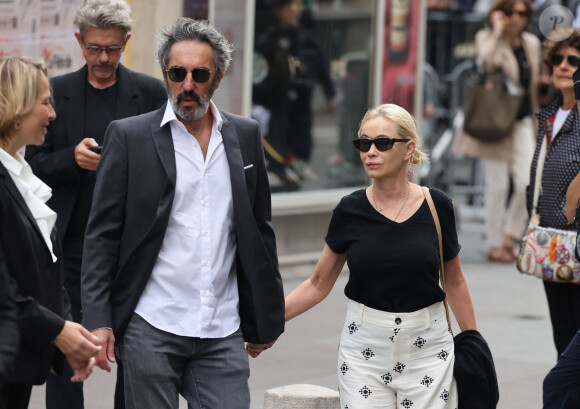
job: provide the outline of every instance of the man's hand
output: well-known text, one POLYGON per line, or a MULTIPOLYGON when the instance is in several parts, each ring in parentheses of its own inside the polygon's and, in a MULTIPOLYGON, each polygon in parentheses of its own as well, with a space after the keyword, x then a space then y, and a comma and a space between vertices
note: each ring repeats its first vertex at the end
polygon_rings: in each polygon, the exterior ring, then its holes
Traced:
POLYGON ((85 138, 76 146, 74 152, 75 156, 75 160, 79 167, 83 169, 92 171, 96 170, 97 165, 101 155, 90 150, 90 148, 95 148, 99 146, 96 141, 92 138, 85 138))
POLYGON ((94 366, 96 362, 94 357, 86 361, 78 361, 71 358, 67 357, 67 361, 73 370, 74 374, 71 378, 71 382, 84 382, 91 374, 94 366))
POLYGON ((102 347, 96 358, 96 365, 101 369, 110 372, 111 368, 108 362, 115 362, 114 346, 115 342, 115 338, 112 330, 100 328, 92 331, 92 333, 97 339, 96 343, 102 347))
POLYGON ((249 355, 253 358, 255 358, 260 355, 260 353, 273 346, 276 341, 277 340, 275 340, 271 342, 266 344, 261 344, 247 343, 246 345, 246 349, 249 355))
POLYGON ((62 330, 54 341, 55 346, 68 358, 78 361, 87 361, 92 357, 96 356, 101 349, 101 347, 97 345, 97 338, 95 337, 87 330, 79 324, 71 321, 65 321, 65 324, 62 330))

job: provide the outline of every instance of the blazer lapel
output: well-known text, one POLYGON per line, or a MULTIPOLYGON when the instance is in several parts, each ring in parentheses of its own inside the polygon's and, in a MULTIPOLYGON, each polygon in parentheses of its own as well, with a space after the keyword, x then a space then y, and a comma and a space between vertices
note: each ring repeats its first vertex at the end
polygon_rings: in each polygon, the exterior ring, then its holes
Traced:
POLYGON ((168 181, 174 189, 176 182, 176 167, 174 147, 169 122, 162 127, 159 126, 163 117, 163 114, 165 110, 165 106, 164 106, 158 110, 154 121, 150 126, 152 136, 158 155, 167 175, 168 181))
POLYGON ((119 64, 117 74, 118 75, 117 82, 119 88, 117 94, 115 118, 125 118, 138 115, 139 113, 139 104, 138 102, 139 94, 135 86, 127 68, 119 64))
POLYGON ((85 103, 78 103, 85 100, 84 96, 85 92, 87 73, 87 67, 86 65, 76 72, 71 79, 65 92, 62 110, 62 114, 65 120, 67 134, 69 138, 70 145, 76 145, 84 138, 85 128, 84 130, 85 116, 85 103))
POLYGON ((9 193, 20 208, 21 210, 26 216, 47 251, 50 251, 38 226, 38 224, 29 209, 20 192, 6 169, 1 162, 0 165, 0 179, 3 178, 5 179, 5 184, 9 193))
POLYGON ((243 161, 239 142, 235 128, 229 119, 222 114, 223 123, 221 131, 222 137, 224 142, 224 146, 229 165, 232 189, 232 193, 234 208, 238 205, 245 203, 249 204, 245 190, 246 183, 245 178, 245 174, 243 168, 243 161))

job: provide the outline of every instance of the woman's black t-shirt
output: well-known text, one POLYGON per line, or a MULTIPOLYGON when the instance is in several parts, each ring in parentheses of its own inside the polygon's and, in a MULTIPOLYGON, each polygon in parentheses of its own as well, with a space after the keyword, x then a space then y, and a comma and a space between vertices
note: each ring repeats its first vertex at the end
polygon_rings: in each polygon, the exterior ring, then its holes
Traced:
MULTIPOLYGON (((393 312, 412 312, 444 300, 445 294, 439 286, 439 249, 436 228, 426 200, 410 218, 400 223, 395 222, 385 217, 373 208, 366 196, 365 189, 361 189, 343 198, 333 212, 325 242, 336 253, 347 254, 347 261, 350 272, 349 279, 345 289, 345 295, 352 300, 378 310, 393 312)), ((450 261, 458 255, 460 248, 457 237, 454 209, 450 198, 440 190, 430 189, 442 229, 444 261, 450 261)))

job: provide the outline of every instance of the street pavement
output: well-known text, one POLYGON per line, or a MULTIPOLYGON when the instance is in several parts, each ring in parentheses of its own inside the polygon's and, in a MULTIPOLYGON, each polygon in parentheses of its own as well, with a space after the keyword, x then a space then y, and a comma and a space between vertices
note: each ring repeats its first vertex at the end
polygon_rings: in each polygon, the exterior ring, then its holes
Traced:
MULTIPOLYGON (((483 227, 481 221, 467 221, 459 223, 462 266, 469 286, 476 314, 479 329, 486 339, 494 356, 500 391, 499 409, 542 409, 542 380, 555 363, 557 357, 553 343, 547 305, 541 281, 533 277, 520 275, 513 264, 490 263, 485 260, 483 246, 483 227)), ((348 277, 345 271, 341 276, 327 299, 306 313, 288 323, 285 332, 272 348, 251 361, 250 385, 252 402, 251 409, 262 409, 264 392, 269 389, 284 385, 297 384, 316 384, 336 390, 337 386, 335 369, 338 343, 345 313, 346 301, 343 290, 348 277)), ((85 409, 108 409, 112 408, 115 375, 97 370, 85 384, 85 409)), ((30 408, 39 409, 44 408, 44 386, 34 388, 30 408)), ((311 271, 304 271, 303 277, 284 278, 285 292, 291 292, 311 271)), ((179 409, 186 409, 187 405, 182 398, 179 409)))

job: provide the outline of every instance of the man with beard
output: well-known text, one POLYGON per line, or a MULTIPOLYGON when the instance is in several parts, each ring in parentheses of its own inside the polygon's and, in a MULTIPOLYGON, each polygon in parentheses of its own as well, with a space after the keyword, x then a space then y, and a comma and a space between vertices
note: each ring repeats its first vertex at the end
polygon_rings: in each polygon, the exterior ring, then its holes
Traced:
MULTIPOLYGON (((87 63, 80 70, 51 79, 57 118, 50 125, 43 144, 39 146, 29 146, 26 151, 26 157, 36 175, 53 189, 53 196, 47 204, 58 214, 56 225, 63 246, 65 273, 65 284, 71 303, 72 316, 75 322, 81 322, 80 277, 84 238, 96 178, 95 171, 100 159, 99 151, 107 127, 111 121, 152 111, 163 105, 168 99, 161 80, 125 68, 119 62, 129 38, 132 24, 129 7, 124 0, 86 0, 76 13, 74 23, 80 30, 75 34, 87 63)), ((83 383, 70 383, 72 372, 67 367, 62 377, 51 374, 47 380, 46 395, 47 409, 65 408, 76 409, 83 408, 83 383)), ((117 394, 115 408, 123 408, 123 396, 117 394)), ((120 365, 118 381, 122 379, 120 365)))
POLYGON ((248 382, 249 364, 244 345, 254 354, 270 347, 284 330, 284 299, 271 220, 271 200, 259 127, 256 121, 218 110, 211 99, 229 65, 233 49, 226 39, 207 22, 181 18, 160 31, 158 57, 170 102, 157 111, 111 123, 106 134, 85 241, 82 275, 83 324, 105 342, 96 364, 105 368, 116 350, 124 365, 126 407, 131 408, 177 409, 179 393, 195 408, 248 409, 250 402, 248 382))

